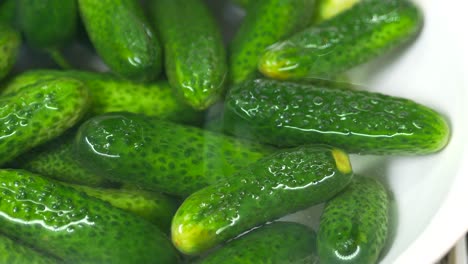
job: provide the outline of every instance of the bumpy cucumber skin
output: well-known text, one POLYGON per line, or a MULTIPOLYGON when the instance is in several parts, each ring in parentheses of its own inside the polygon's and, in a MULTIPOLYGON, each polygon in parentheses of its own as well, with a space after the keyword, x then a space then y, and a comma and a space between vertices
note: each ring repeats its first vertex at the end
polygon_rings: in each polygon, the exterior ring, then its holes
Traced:
POLYGON ((147 189, 166 192, 171 194, 185 196, 222 178, 229 177, 240 168, 257 160, 270 153, 271 149, 258 144, 239 140, 220 134, 205 131, 199 128, 182 125, 140 115, 128 113, 111 113, 90 119, 80 127, 75 142, 76 155, 82 166, 99 175, 106 177, 112 181, 132 183, 143 187, 147 189))
POLYGON ((230 81, 233 83, 238 83, 255 76, 259 58, 264 50, 264 49, 278 41, 306 27, 310 22, 313 12, 314 0, 267 0, 265 1, 255 1, 249 6, 249 10, 231 44, 229 50, 229 57, 230 81))
POLYGON ((317 258, 316 247, 316 234, 312 229, 300 224, 288 222, 277 222, 261 227, 229 243, 220 249, 208 255, 208 256, 197 262, 197 264, 256 264, 260 263, 283 264, 313 264, 317 258))
POLYGON ((76 32, 78 14, 77 7, 75 0, 43 0, 39 1, 35 0, 17 0, 17 5, 16 9, 20 28, 24 34, 27 43, 34 47, 41 49, 58 48, 62 46, 72 39, 76 32))
POLYGON ((159 0, 150 2, 150 7, 153 19, 164 47, 166 74, 170 83, 187 103, 196 109, 202 110, 207 108, 218 100, 222 94, 227 73, 227 65, 225 51, 221 33, 213 16, 207 8, 202 0, 159 0))
POLYGON ((388 232, 389 204, 389 198, 386 189, 381 183, 374 179, 357 177, 344 191, 326 203, 325 207, 320 220, 318 235, 318 252, 321 263, 341 263, 372 264, 377 262, 380 253, 385 244, 388 232))
POLYGON ((17 264, 22 264, 26 263, 31 264, 48 264, 59 263, 58 260, 40 253, 33 249, 25 246, 20 243, 0 234, 0 263, 17 264))
POLYGON ((10 71, 15 63, 18 56, 19 49, 21 41, 19 34, 14 30, 5 24, 0 23, 0 80, 4 78, 10 71))
POLYGON ((62 78, 58 79, 46 80, 25 86, 18 91, 4 94, 0 99, 0 120, 3 120, 0 124, 0 165, 27 151, 32 148, 41 144, 58 136, 78 122, 88 109, 89 101, 88 91, 82 83, 73 79, 62 78))
POLYGON ((259 70, 265 75, 272 78, 281 79, 326 78, 334 76, 372 59, 412 39, 420 30, 423 24, 423 16, 419 9, 407 0, 363 0, 350 9, 316 26, 311 27, 298 33, 287 39, 271 46, 264 52, 259 61, 259 70))
POLYGON ((87 32, 97 52, 111 69, 115 73, 123 77, 139 81, 150 81, 156 79, 159 75, 162 69, 162 54, 160 45, 156 35, 146 20, 137 0, 78 0, 80 13, 87 32))
POLYGON ((361 0, 318 0, 316 4, 317 4, 316 9, 316 13, 314 16, 314 23, 317 24, 329 19, 349 9, 361 0))
POLYGON ((104 186, 109 182, 105 179, 86 170, 76 162, 72 146, 73 146, 74 132, 70 131, 56 139, 29 151, 18 157, 7 165, 12 168, 16 168, 28 170, 28 171, 52 178, 60 181, 85 185, 90 186, 104 186))
POLYGON ((124 210, 143 218, 159 227, 164 233, 169 233, 172 218, 176 211, 177 207, 177 203, 171 198, 163 194, 135 189, 121 189, 99 188, 95 188, 79 185, 69 185, 73 188, 83 192, 92 197, 108 202, 113 206, 124 210))
POLYGON ((0 230, 7 235, 18 239, 45 252, 58 257, 68 263, 155 263, 177 263, 178 257, 168 238, 155 226, 146 221, 97 199, 87 196, 73 188, 49 181, 37 175, 22 170, 0 170, 0 179, 2 194, 2 198, 0 202, 0 230))
POLYGON ((446 145, 449 138, 450 130, 446 121, 441 115, 429 108, 406 99, 358 90, 329 89, 324 87, 271 80, 260 79, 245 82, 232 88, 226 100, 224 116, 224 124, 226 131, 240 136, 249 137, 262 142, 285 146, 291 146, 315 143, 330 144, 344 149, 348 152, 367 154, 397 154, 401 155, 420 154, 426 154, 438 151, 446 145))
POLYGON ((81 71, 33 70, 20 74, 6 84, 5 91, 14 91, 29 83, 34 83, 42 79, 67 77, 78 79, 87 85, 92 97, 92 103, 89 115, 97 115, 110 112, 115 112, 124 111, 143 114, 182 123, 194 124, 198 124, 202 118, 202 112, 195 111, 189 106, 178 100, 175 94, 167 81, 159 81, 151 83, 139 83, 116 77, 109 74, 81 71))
POLYGON ((181 252, 191 255, 199 254, 256 226, 319 203, 326 201, 345 188, 352 178, 352 170, 347 156, 341 151, 324 146, 302 147, 294 149, 281 150, 245 168, 232 177, 216 183, 200 190, 188 197, 179 208, 172 221, 171 234, 173 243, 181 252), (337 159, 334 153, 339 153, 337 159))

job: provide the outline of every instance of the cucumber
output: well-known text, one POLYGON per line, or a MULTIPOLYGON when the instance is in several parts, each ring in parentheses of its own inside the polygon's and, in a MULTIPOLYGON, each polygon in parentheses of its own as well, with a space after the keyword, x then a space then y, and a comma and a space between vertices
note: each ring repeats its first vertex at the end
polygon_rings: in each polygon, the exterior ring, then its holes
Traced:
POLYGON ((205 131, 199 128, 181 125, 142 115, 121 112, 123 113, 111 113, 95 117, 82 124, 75 139, 75 146, 76 156, 81 165, 96 174, 101 175, 112 181, 135 184, 150 190, 161 191, 176 195, 185 196, 222 178, 230 176, 240 168, 257 160, 270 153, 271 149, 258 144, 239 140, 220 134, 205 131))
POLYGON ((160 44, 156 36, 148 22, 144 16, 143 11, 137 0, 78 0, 79 10, 85 27, 90 39, 98 54, 114 73, 123 77, 139 81, 150 81, 156 79, 159 75, 162 69, 162 54, 160 44))
POLYGON ((15 91, 26 84, 36 82, 40 79, 56 78, 60 78, 64 77, 77 79, 85 83, 91 93, 93 101, 90 111, 90 115, 97 115, 109 112, 114 112, 125 111, 144 114, 183 123, 197 124, 201 121, 203 116, 201 112, 194 111, 191 107, 179 101, 166 80, 146 84, 134 82, 113 76, 109 74, 83 71, 33 70, 20 74, 6 84, 5 91, 15 91))
POLYGON ((20 240, 26 244, 57 257, 68 263, 178 263, 178 255, 167 237, 155 226, 146 221, 114 207, 98 199, 89 197, 74 189, 45 179, 37 175, 22 170, 0 170, 0 181, 2 192, 2 198, 0 204, 0 232, 20 240))
POLYGON ((0 263, 17 264, 22 264, 26 263, 31 264, 46 264, 59 263, 59 260, 49 256, 47 256, 29 247, 25 246, 21 243, 19 241, 15 241, 5 236, 0 234, 0 263))
POLYGON ((174 244, 181 252, 191 255, 199 254, 250 229, 267 222, 325 201, 329 199, 346 187, 352 178, 352 169, 347 154, 338 149, 325 146, 305 146, 297 148, 281 150, 239 171, 236 175, 199 190, 187 198, 178 209, 173 219, 171 228, 172 240, 174 244))
POLYGON ((227 65, 225 51, 221 32, 214 18, 202 0, 157 0, 150 2, 150 9, 153 17, 154 25, 158 32, 164 47, 166 74, 170 83, 187 103, 196 109, 201 110, 205 109, 220 99, 224 89, 224 83, 227 72, 227 65))
POLYGON ((15 23, 15 12, 16 5, 15 0, 4 0, 0 1, 0 24, 14 25, 15 23))
POLYGON ((361 0, 318 0, 317 2, 316 13, 314 19, 317 24, 336 16, 337 15, 349 9, 361 0))
POLYGON ((283 146, 294 146, 315 143, 329 144, 342 148, 348 152, 366 154, 396 154, 403 155, 432 153, 441 150, 447 143, 451 132, 445 119, 437 112, 427 107, 406 99, 358 90, 330 89, 326 87, 271 80, 258 79, 244 82, 232 88, 226 100, 224 115, 224 127, 227 132, 246 137, 262 142, 283 146))
POLYGON ((197 262, 197 264, 251 264, 264 263, 277 264, 316 263, 317 256, 316 249, 316 234, 312 229, 300 224, 289 222, 274 222, 274 223, 261 227, 229 243, 220 249, 197 262))
POLYGON ((8 164, 10 168, 14 168, 23 169, 35 173, 64 182, 79 184, 90 186, 106 186, 109 182, 102 177, 94 174, 86 170, 78 164, 72 148, 75 132, 76 131, 67 131, 66 133, 58 138, 31 150, 18 157, 8 164))
POLYGON ((88 108, 89 100, 88 92, 83 83, 73 79, 65 78, 59 78, 39 81, 39 82, 27 85, 15 92, 4 93, 0 98, 0 142, 0 165, 10 160, 34 147, 39 145, 58 136, 77 123, 84 114, 88 108))
POLYGON ((255 76, 257 67, 258 61, 264 49, 278 41, 306 27, 310 22, 312 16, 315 0, 265 0, 252 2, 245 18, 230 45, 229 52, 229 57, 230 81, 233 83, 238 83, 255 76))
POLYGON ((79 191, 83 192, 89 196, 108 202, 113 206, 122 209, 149 221, 157 226, 166 233, 169 233, 171 220, 177 209, 177 203, 171 198, 163 194, 135 189, 123 189, 101 188, 94 188, 81 185, 70 184, 68 185, 79 191))
POLYGON ((325 264, 330 263, 336 264, 341 263, 372 264, 377 262, 379 255, 385 244, 388 232, 389 214, 389 198, 385 187, 375 179, 356 177, 354 181, 341 193, 326 203, 325 207, 320 219, 318 235, 318 252, 321 263, 325 264))
POLYGON ((19 34, 9 26, 5 25, 7 24, 0 23, 0 80, 2 79, 9 73, 16 62, 18 56, 19 50, 21 44, 21 40, 19 34))
POLYGON ((262 54, 258 64, 259 71, 271 78, 281 79, 328 78, 344 72, 356 66, 369 61, 413 39, 423 26, 423 16, 419 9, 408 0, 362 0, 350 9, 316 26, 310 27, 290 37, 271 46, 262 54))

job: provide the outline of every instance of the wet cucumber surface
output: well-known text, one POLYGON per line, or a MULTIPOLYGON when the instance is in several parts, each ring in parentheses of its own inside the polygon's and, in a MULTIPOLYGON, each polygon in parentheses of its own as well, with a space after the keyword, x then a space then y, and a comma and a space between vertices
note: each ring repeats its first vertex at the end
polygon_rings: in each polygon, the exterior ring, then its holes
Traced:
POLYGON ((444 117, 435 111, 427 107, 406 99, 366 91, 339 89, 330 89, 326 87, 263 79, 258 79, 245 82, 231 89, 225 103, 224 122, 225 130, 230 133, 242 137, 248 137, 261 142, 284 146, 292 146, 315 143, 330 144, 344 149, 349 152, 367 154, 398 154, 403 155, 436 153, 448 143, 450 132, 448 124, 444 117))
POLYGON ((87 110, 89 105, 89 94, 84 84, 74 79, 60 78, 61 79, 45 80, 22 87, 18 91, 14 91, 7 93, 3 93, 0 99, 0 120, 3 120, 0 124, 0 165, 10 160, 32 148, 41 144, 58 136, 77 123, 87 110))
POLYGON ((53 257, 47 256, 33 249, 22 244, 18 241, 13 240, 1 234, 0 235, 0 263, 17 264, 22 264, 26 263, 35 264, 47 264, 60 263, 59 259, 54 259, 53 257))
POLYGON ((175 94, 167 81, 162 80, 149 83, 140 83, 134 82, 117 77, 107 73, 101 73, 85 71, 72 70, 68 71, 50 70, 31 70, 16 76, 5 84, 5 91, 14 91, 26 85, 37 82, 38 80, 54 78, 72 78, 83 82, 87 87, 91 94, 92 100, 92 104, 88 115, 96 115, 111 112, 125 111, 144 114, 183 123, 199 123, 202 118, 202 113, 193 109, 176 98, 175 94))
POLYGON ((160 263, 177 263, 178 257, 168 238, 158 228, 146 221, 123 211, 95 198, 90 197, 69 187, 51 181, 26 171, 16 170, 0 170, 0 190, 2 194, 0 204, 0 231, 7 235, 18 239, 29 245, 59 258, 69 263, 152 263, 156 260, 160 263))
POLYGON ((263 54, 258 63, 259 70, 265 75, 277 79, 296 79, 319 78, 329 78, 334 76, 379 56, 386 52, 407 42, 414 37, 421 30, 423 18, 420 10, 411 2, 407 0, 362 0, 351 8, 338 15, 315 26, 310 27, 288 38, 269 47, 263 54))
POLYGON ((9 73, 17 59, 21 42, 20 34, 8 25, 0 22, 0 81, 9 73))
POLYGON ((237 239, 230 242, 201 260, 196 262, 196 264, 248 264, 267 263, 276 264, 313 263, 317 260, 316 245, 316 235, 314 231, 308 227, 300 224, 289 222, 274 222, 274 223, 266 225, 248 233, 237 239))
POLYGON ((354 181, 349 185, 347 189, 326 203, 325 207, 320 220, 318 235, 318 252, 320 257, 321 263, 345 263, 368 264, 376 263, 380 253, 385 244, 388 232, 389 214, 389 196, 386 189, 378 180, 371 178, 356 177, 354 181))
POLYGON ((230 76, 229 81, 233 83, 239 83, 254 76, 257 70, 258 60, 265 48, 286 37, 302 29, 308 25, 313 12, 314 0, 266 0, 264 1, 256 1, 249 6, 249 10, 234 38, 230 44, 229 49, 229 62, 230 76))
POLYGON ((132 183, 151 190, 167 192, 171 194, 185 196, 222 178, 229 177, 242 167, 255 161, 270 153, 272 149, 259 144, 235 139, 227 136, 206 131, 196 127, 186 126, 141 115, 126 113, 111 113, 92 118, 81 126, 75 141, 75 147, 78 160, 83 167, 112 181, 132 183))
POLYGON ((172 222, 172 239, 175 246, 184 254, 197 255, 250 229, 280 217, 323 202, 332 197, 348 185, 352 178, 352 169, 346 154, 340 150, 324 146, 302 147, 279 151, 258 161, 238 172, 235 176, 204 188, 196 192, 187 198, 179 208, 172 222))
POLYGON ((205 5, 204 0, 160 0, 149 3, 152 16, 153 23, 158 32, 164 47, 166 74, 171 84, 183 100, 196 109, 204 110, 219 100, 223 92, 227 71, 227 65, 224 45, 220 29, 210 11, 205 5))
POLYGON ((97 52, 111 69, 115 73, 120 76, 138 81, 150 81, 156 79, 159 75, 162 69, 162 53, 160 44, 155 33, 143 13, 143 11, 137 0, 78 0, 80 14, 85 26, 87 32, 97 52))

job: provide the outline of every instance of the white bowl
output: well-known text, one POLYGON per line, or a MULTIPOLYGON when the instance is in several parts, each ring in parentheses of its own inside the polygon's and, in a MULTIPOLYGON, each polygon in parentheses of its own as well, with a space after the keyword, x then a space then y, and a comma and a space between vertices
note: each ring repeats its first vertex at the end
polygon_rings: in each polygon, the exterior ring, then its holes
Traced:
MULTIPOLYGON (((468 25, 467 2, 462 0, 415 0, 425 14, 425 27, 415 42, 378 60, 353 70, 352 79, 374 91, 409 98, 438 110, 450 120, 452 132, 450 143, 442 152, 433 155, 418 157, 390 157, 352 156, 354 171, 368 176, 381 177, 393 193, 392 233, 387 248, 383 253, 381 263, 435 263, 445 254, 468 229, 468 154, 466 150, 468 130, 468 87, 464 74, 468 72, 468 60, 464 50, 468 43, 466 25, 468 25)), ((315 207, 286 218, 291 219, 317 227, 320 208, 315 207)))

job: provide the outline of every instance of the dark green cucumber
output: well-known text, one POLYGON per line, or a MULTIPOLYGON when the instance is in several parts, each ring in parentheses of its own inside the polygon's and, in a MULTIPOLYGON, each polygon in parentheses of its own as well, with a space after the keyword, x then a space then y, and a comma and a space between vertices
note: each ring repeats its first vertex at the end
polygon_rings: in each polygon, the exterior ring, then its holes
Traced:
POLYGON ((313 12, 314 0, 265 0, 263 1, 255 1, 249 7, 249 11, 230 45, 229 56, 230 81, 234 83, 238 83, 255 76, 258 61, 264 49, 282 39, 306 27, 310 22, 313 12))
POLYGON ((168 238, 155 226, 146 221, 95 198, 90 197, 72 188, 45 179, 37 175, 22 170, 0 170, 1 199, 0 204, 0 231, 9 236, 21 240, 26 244, 57 257, 69 263, 177 263, 178 257, 168 238))
POLYGON ((284 146, 292 146, 315 143, 321 143, 330 144, 344 149, 349 152, 367 154, 425 154, 435 152, 443 148, 448 142, 450 130, 446 121, 439 113, 427 107, 406 99, 358 90, 330 89, 327 87, 258 79, 244 82, 232 88, 226 100, 224 116, 224 125, 227 132, 246 137, 252 138, 261 142, 284 146))
POLYGON ((16 0, 1 0, 0 3, 0 24, 14 25, 15 23, 15 16, 16 0))
POLYGON ((176 211, 177 207, 177 203, 171 198, 163 194, 135 189, 121 189, 99 188, 94 188, 86 186, 70 184, 70 186, 77 190, 81 191, 92 197, 108 202, 113 206, 124 210, 143 218, 159 227, 164 233, 169 233, 172 218, 176 211))
POLYGON ((0 80, 4 78, 10 71, 16 62, 18 55, 20 45, 21 41, 19 34, 9 26, 0 22, 0 80))
POLYGON ((197 264, 256 264, 260 263, 281 264, 313 264, 317 260, 316 245, 316 234, 312 229, 300 224, 289 222, 274 222, 274 223, 261 227, 229 243, 220 249, 208 255, 208 256, 197 262, 197 264))
POLYGON ((37 80, 51 78, 59 78, 63 77, 74 78, 79 80, 86 84, 91 93, 93 101, 90 111, 91 116, 109 112, 115 112, 124 111, 144 114, 174 121, 185 123, 199 123, 202 118, 202 113, 195 111, 190 107, 177 99, 167 81, 160 81, 146 84, 134 82, 113 76, 109 74, 81 71, 36 70, 23 73, 7 83, 5 89, 8 91, 14 91, 21 88, 24 84, 37 82, 37 80))
POLYGON ((314 19, 314 23, 318 24, 335 16, 349 9, 361 0, 318 0, 316 4, 317 4, 316 11, 314 19))
POLYGON ((26 264, 24 263, 33 264, 48 264, 59 263, 59 260, 49 256, 47 256, 31 248, 24 245, 20 241, 15 241, 5 236, 0 234, 0 263, 17 264, 26 264))
POLYGON ((325 207, 320 220, 318 236, 318 251, 321 263, 326 264, 350 263, 363 264, 370 264, 377 263, 379 255, 385 244, 388 232, 389 214, 389 198, 386 189, 381 183, 374 179, 370 178, 361 178, 357 177, 344 191, 326 203, 325 207))
POLYGON ((325 201, 329 199, 346 187, 352 178, 352 169, 347 154, 337 149, 325 146, 311 146, 292 149, 282 150, 262 159, 238 172, 236 175, 199 190, 187 198, 179 208, 173 219, 171 229, 173 243, 183 253, 192 255, 201 253, 252 228, 267 222, 325 201))
POLYGON ((64 182, 79 184, 90 186, 103 186, 108 184, 108 181, 103 178, 88 171, 78 164, 72 148, 75 133, 73 131, 69 131, 58 138, 31 150, 18 157, 8 164, 10 168, 17 168, 22 169, 64 182))
POLYGON ((65 78, 43 80, 23 87, 17 91, 13 91, 3 94, 0 98, 0 142, 0 165, 29 150, 58 136, 78 122, 88 109, 89 101, 88 91, 82 82, 73 79, 65 78))
POLYGON ((132 183, 151 190, 161 191, 177 195, 188 195, 199 189, 208 185, 223 177, 228 177, 240 168, 261 158, 272 150, 259 144, 239 140, 220 134, 205 131, 199 128, 181 125, 146 116, 129 113, 111 113, 90 119, 80 127, 75 143, 76 156, 83 167, 112 181, 132 183))
POLYGON ((148 22, 145 18, 142 9, 137 0, 78 0, 79 10, 87 32, 97 52, 112 71, 121 76, 139 81, 148 81, 156 79, 160 74, 162 67, 162 54, 160 44, 156 36, 148 22))
POLYGON ((155 26, 158 30, 164 48, 165 58, 166 74, 171 84, 186 102, 196 109, 205 109, 217 101, 223 93, 224 83, 227 72, 227 65, 224 46, 220 30, 214 18, 202 0, 155 0, 149 2, 155 26))
POLYGON ((408 0, 363 0, 351 8, 338 15, 315 26, 310 27, 286 39, 271 46, 263 53, 258 65, 260 71, 265 75, 272 78, 283 79, 322 78, 332 77, 379 56, 390 50, 407 42, 419 32, 423 23, 423 16, 419 9, 408 0))

